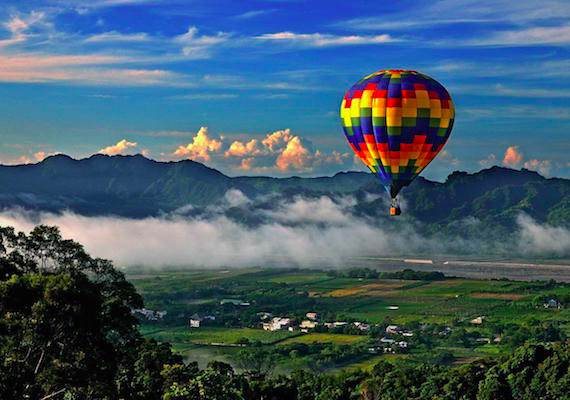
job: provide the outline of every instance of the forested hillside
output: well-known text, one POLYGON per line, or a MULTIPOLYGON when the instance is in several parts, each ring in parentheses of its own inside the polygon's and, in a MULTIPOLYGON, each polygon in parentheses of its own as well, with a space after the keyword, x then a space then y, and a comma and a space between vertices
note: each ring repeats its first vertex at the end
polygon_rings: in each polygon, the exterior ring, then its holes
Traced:
MULTIPOLYGON (((289 200, 296 196, 315 197, 324 195, 332 197, 353 196, 358 203, 357 213, 371 217, 384 217, 386 213, 386 194, 372 174, 360 172, 342 172, 330 177, 307 178, 229 177, 202 164, 188 160, 177 162, 158 162, 139 156, 112 156, 96 155, 78 161, 64 155, 55 155, 35 165, 0 166, 0 207, 7 208, 18 206, 28 209, 52 211, 70 210, 85 215, 117 215, 129 217, 153 216, 171 212, 189 205, 198 209, 222 201, 228 190, 237 189, 250 199, 270 195, 289 200), (371 194, 376 196, 374 201, 369 199, 371 194)), ((402 192, 404 213, 408 218, 427 224, 435 224, 433 229, 450 228, 459 220, 474 218, 489 226, 512 227, 519 213, 524 212, 536 220, 554 225, 570 225, 570 180, 557 178, 547 179, 532 171, 493 167, 473 174, 453 172, 444 183, 433 182, 420 177, 402 192)), ((263 207, 271 207, 271 202, 265 202, 263 207)))
POLYGON ((297 371, 288 376, 272 374, 270 355, 254 345, 248 348, 243 369, 237 373, 229 364, 214 361, 202 370, 194 363, 185 364, 181 357, 173 353, 169 345, 142 338, 137 329, 137 321, 130 310, 142 307, 142 301, 132 285, 107 261, 90 257, 79 244, 61 238, 56 228, 38 227, 28 235, 20 234, 9 228, 1 228, 0 236, 0 399, 28 399, 230 400, 328 400, 471 399, 476 400, 507 399, 527 400, 536 399, 555 400, 568 399, 570 351, 567 343, 527 343, 502 360, 496 361, 479 360, 469 364, 457 366, 380 362, 367 372, 359 370, 340 374, 319 374, 308 371, 297 371))

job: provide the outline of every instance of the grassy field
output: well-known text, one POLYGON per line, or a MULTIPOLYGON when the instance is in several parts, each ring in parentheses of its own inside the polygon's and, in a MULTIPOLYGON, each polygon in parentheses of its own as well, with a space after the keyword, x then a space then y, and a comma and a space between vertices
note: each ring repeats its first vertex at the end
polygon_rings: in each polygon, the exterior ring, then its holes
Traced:
POLYGON ((353 344, 365 341, 368 337, 361 335, 335 334, 327 333, 310 333, 308 334, 302 335, 289 338, 279 342, 278 345, 288 345, 294 343, 301 343, 305 344, 318 343, 349 344, 353 344))
MULTIPOLYGON (((145 336, 172 343, 174 348, 191 360, 203 362, 211 358, 228 362, 240 347, 234 347, 237 343, 258 342, 264 346, 307 345, 328 343, 339 346, 354 346, 372 340, 370 335, 357 335, 353 332, 317 333, 304 334, 285 331, 268 332, 260 329, 259 313, 266 312, 302 320, 309 311, 318 313, 322 322, 343 321, 349 322, 358 321, 382 327, 391 324, 416 327, 417 337, 425 334, 417 328, 426 324, 451 327, 491 338, 502 330, 520 327, 529 330, 550 320, 570 336, 570 307, 566 306, 561 309, 547 309, 542 306, 543 299, 555 296, 570 298, 570 285, 498 280, 478 280, 455 278, 433 281, 390 279, 369 279, 332 276, 323 271, 249 268, 233 270, 184 271, 136 273, 127 275, 145 299, 146 307, 169 312, 164 321, 142 324, 141 331, 145 336), (216 315, 216 325, 193 329, 187 327, 188 317, 194 313, 216 315), (220 300, 230 298, 249 302, 249 306, 220 305, 220 300), (484 315, 485 321, 480 327, 469 324, 470 319, 484 315)), ((416 344, 405 354, 360 355, 352 363, 343 358, 337 368, 369 367, 380 358, 409 361, 430 359, 436 353, 449 352, 455 357, 455 363, 482 357, 494 357, 509 350, 504 344, 479 344, 468 346, 450 342, 434 335, 435 345, 430 351, 424 344, 416 344)), ((296 368, 310 365, 311 356, 290 359, 281 358, 281 368, 296 368)), ((382 331, 374 334, 381 338, 382 331)))
POLYGON ((270 332, 259 329, 247 328, 234 328, 212 327, 197 328, 192 329, 185 327, 170 327, 160 330, 145 325, 142 330, 145 336, 151 337, 159 341, 165 341, 173 343, 182 344, 219 345, 236 345, 242 339, 246 338, 250 341, 257 341, 263 344, 271 344, 291 337, 300 334, 286 331, 280 331, 270 332))

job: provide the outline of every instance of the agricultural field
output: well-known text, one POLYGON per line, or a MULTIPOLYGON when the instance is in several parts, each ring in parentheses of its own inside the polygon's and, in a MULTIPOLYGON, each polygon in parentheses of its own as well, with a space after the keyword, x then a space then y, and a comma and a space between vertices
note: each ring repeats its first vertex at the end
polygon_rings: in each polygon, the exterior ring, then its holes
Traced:
POLYGON ((382 275, 365 271, 337 271, 250 268, 230 270, 138 272, 127 276, 143 296, 148 309, 168 312, 163 318, 155 321, 141 320, 141 332, 148 337, 172 343, 173 348, 188 359, 203 363, 213 359, 232 363, 244 350, 261 348, 274 353, 279 367, 282 371, 298 368, 315 368, 327 371, 371 366, 380 359, 404 362, 464 363, 479 358, 501 356, 527 340, 540 341, 560 340, 570 335, 570 285, 556 282, 521 282, 505 280, 480 280, 426 275, 422 273, 386 273, 382 275), (294 326, 304 320, 308 312, 318 313, 318 326, 304 334, 297 326, 290 330, 265 331, 260 326, 274 317, 291 318, 294 326), (216 318, 202 322, 200 328, 189 328, 189 318, 206 315, 216 318), (386 333, 387 326, 398 326, 398 333, 386 333), (339 323, 334 327, 325 327, 324 323, 339 323), (479 317, 480 323, 471 322, 479 317))
POLYGON ((206 327, 196 329, 190 329, 186 326, 176 327, 169 327, 163 330, 154 330, 150 327, 146 326, 143 331, 148 337, 152 337, 159 341, 167 341, 173 343, 179 344, 212 345, 239 346, 245 339, 263 344, 272 344, 300 334, 285 330, 272 332, 265 331, 261 329, 247 328, 206 327))
POLYGON ((306 333, 308 334, 299 335, 283 340, 277 344, 281 346, 299 343, 305 344, 322 343, 329 343, 343 345, 349 345, 357 343, 366 341, 367 337, 362 335, 337 334, 333 333, 306 333))

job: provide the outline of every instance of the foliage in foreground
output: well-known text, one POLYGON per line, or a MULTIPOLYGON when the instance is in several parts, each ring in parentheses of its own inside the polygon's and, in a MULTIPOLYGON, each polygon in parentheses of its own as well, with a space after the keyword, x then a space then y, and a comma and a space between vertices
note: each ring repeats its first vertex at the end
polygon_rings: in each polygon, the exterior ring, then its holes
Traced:
POLYGON ((298 371, 288 376, 272 376, 272 355, 261 348, 244 349, 239 373, 225 363, 213 362, 201 371, 195 363, 184 364, 180 356, 173 354, 169 345, 142 338, 130 309, 142 307, 142 299, 124 276, 107 261, 90 257, 78 243, 62 239, 57 229, 42 226, 25 235, 8 228, 0 228, 0 399, 68 399, 261 400, 428 399, 471 399, 480 400, 503 399, 568 399, 570 384, 570 351, 568 343, 548 344, 527 344, 499 363, 479 362, 457 367, 379 363, 369 372, 359 371, 335 375, 298 371))

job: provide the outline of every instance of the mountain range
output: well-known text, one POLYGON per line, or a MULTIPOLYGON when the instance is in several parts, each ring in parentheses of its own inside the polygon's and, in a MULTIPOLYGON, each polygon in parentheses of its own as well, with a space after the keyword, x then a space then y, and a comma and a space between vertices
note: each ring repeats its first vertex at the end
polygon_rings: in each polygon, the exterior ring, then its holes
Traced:
MULTIPOLYGON (((331 177, 303 178, 299 177, 281 178, 250 176, 230 177, 203 164, 189 160, 174 162, 159 162, 140 156, 108 156, 100 154, 78 160, 65 155, 50 156, 38 164, 0 166, 0 207, 6 209, 16 207, 41 211, 59 212, 68 210, 84 215, 113 215, 135 218, 161 215, 174 212, 182 207, 205 207, 222 201, 229 190, 237 189, 250 199, 270 195, 290 200, 296 196, 317 197, 325 195, 331 197, 352 196, 359 202, 355 212, 368 217, 385 217, 387 196, 372 174, 361 172, 340 172, 331 177)), ((402 191, 403 209, 406 217, 440 229, 445 226, 451 226, 459 220, 474 218, 491 226, 511 227, 519 213, 524 212, 536 220, 554 225, 570 226, 570 179, 546 178, 533 171, 509 169, 495 166, 475 173, 454 171, 442 184, 419 177, 408 187, 402 191)), ((265 202, 264 207, 269 207, 271 202, 265 202)))

